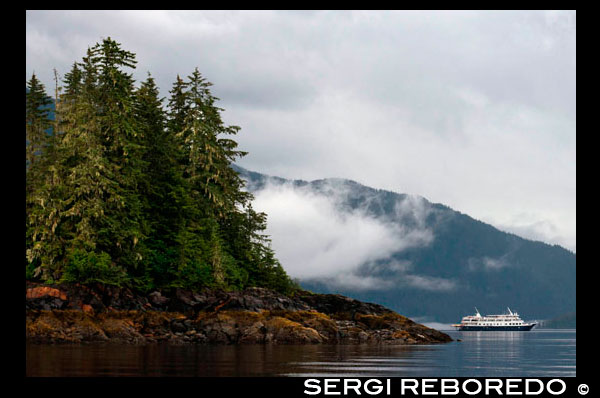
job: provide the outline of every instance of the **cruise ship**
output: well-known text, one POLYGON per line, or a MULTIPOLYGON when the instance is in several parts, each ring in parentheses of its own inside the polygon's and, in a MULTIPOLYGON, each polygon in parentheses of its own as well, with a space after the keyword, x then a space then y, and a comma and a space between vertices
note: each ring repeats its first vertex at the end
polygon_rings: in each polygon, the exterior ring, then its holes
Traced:
POLYGON ((476 314, 463 317, 460 324, 453 324, 452 326, 457 328, 460 331, 529 331, 537 324, 536 322, 526 323, 520 317, 518 313, 512 311, 507 306, 508 314, 496 315, 490 315, 482 316, 475 307, 476 314))

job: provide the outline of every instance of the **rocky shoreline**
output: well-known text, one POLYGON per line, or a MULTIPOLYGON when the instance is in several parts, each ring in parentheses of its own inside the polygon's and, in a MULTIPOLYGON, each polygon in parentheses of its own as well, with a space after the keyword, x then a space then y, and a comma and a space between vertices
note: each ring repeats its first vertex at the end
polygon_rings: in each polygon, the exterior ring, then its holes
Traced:
POLYGON ((105 285, 87 286, 75 284, 47 285, 26 282, 26 339, 32 343, 90 343, 94 342, 140 344, 164 342, 172 344, 358 344, 365 343, 406 345, 442 343, 452 341, 448 335, 415 322, 380 305, 363 302, 339 295, 300 292, 290 297, 263 288, 249 288, 243 291, 229 292, 218 290, 207 290, 196 293, 181 289, 151 292, 147 295, 136 294, 128 289, 105 285))

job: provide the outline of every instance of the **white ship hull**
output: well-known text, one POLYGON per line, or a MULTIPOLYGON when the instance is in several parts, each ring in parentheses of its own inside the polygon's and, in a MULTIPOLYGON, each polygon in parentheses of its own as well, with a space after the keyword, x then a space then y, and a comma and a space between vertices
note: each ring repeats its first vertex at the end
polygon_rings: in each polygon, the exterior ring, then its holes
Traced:
POLYGON ((508 308, 508 314, 482 316, 476 308, 476 314, 474 315, 463 317, 461 323, 453 325, 452 326, 457 328, 460 331, 528 331, 534 328, 537 323, 536 322, 526 323, 519 317, 518 313, 514 313, 508 308))

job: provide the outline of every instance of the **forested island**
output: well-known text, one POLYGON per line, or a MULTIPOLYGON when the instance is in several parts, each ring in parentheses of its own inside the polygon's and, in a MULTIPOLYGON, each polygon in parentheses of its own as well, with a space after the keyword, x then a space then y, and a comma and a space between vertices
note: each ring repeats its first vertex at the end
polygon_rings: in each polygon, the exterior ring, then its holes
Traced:
POLYGON ((303 290, 290 278, 276 258, 265 231, 266 215, 251 208, 252 194, 244 190, 244 181, 232 167, 234 161, 245 155, 232 138, 241 128, 224 124, 209 83, 196 68, 186 79, 176 76, 166 105, 151 74, 137 87, 130 71, 136 67, 136 56, 109 37, 89 48, 85 56, 60 80, 55 72, 54 98, 48 96, 45 87, 33 73, 26 87, 26 223, 27 337, 29 341, 50 342, 115 341, 133 343, 169 340, 180 342, 254 343, 385 342, 408 344, 451 341, 447 335, 421 325, 376 304, 367 304, 337 295, 317 295, 303 290))

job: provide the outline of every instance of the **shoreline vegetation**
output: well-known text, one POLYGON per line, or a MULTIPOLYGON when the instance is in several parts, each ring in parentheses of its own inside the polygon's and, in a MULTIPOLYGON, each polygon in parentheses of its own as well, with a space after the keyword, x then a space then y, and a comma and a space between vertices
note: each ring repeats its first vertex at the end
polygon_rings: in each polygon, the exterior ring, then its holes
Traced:
POLYGON ((244 189, 245 182, 231 165, 245 154, 232 138, 241 127, 225 125, 208 82, 196 68, 186 79, 175 78, 166 107, 151 74, 139 86, 129 72, 137 66, 135 56, 109 37, 89 48, 85 56, 60 79, 55 70, 54 99, 50 98, 34 73, 26 86, 26 340, 41 343, 113 342, 140 343, 167 341, 174 343, 379 343, 412 344, 452 341, 449 336, 416 323, 381 306, 334 295, 313 294, 302 290, 287 274, 271 248, 269 237, 265 234, 267 215, 252 209, 253 195, 244 189))

